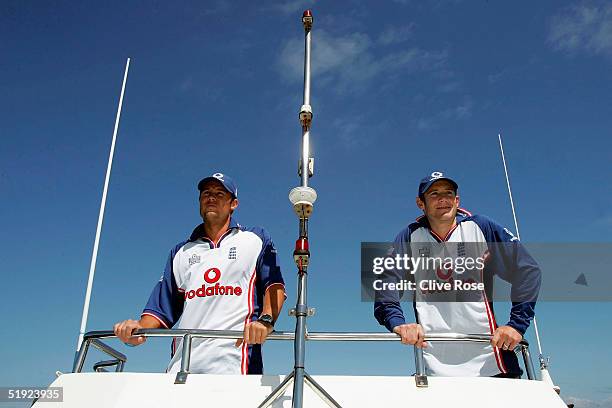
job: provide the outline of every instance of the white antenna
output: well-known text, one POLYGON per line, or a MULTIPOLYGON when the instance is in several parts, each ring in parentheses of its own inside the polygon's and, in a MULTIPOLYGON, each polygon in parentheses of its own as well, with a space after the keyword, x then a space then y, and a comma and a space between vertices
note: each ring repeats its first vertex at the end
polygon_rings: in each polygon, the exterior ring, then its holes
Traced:
POLYGON ((99 214, 95 238, 91 260, 88 281, 84 303, 80 331, 77 346, 77 352, 78 352, 84 336, 87 322, 92 288, 95 271, 100 235, 103 222, 107 194, 111 171, 118 128, 129 67, 130 61, 128 57, 126 64, 122 87, 117 112, 112 141, 108 161, 105 181, 103 191, 99 214))
POLYGON ((511 206, 515 227, 516 232, 518 240, 520 241, 520 234, 514 206, 513 197, 509 180, 509 177, 502 143, 501 134, 498 134, 500 149, 504 168, 510 200, 511 206))
MULTIPOLYGON (((536 338, 539 354, 539 358, 542 380, 550 383, 558 394, 560 391, 559 387, 554 385, 548 371, 548 362, 543 356, 536 316, 534 316, 533 321, 536 338)), ((509 178, 502 142, 501 133, 498 135, 499 143, 504 169, 507 185, 511 206, 517 237, 520 242, 521 239, 514 204, 509 178)))

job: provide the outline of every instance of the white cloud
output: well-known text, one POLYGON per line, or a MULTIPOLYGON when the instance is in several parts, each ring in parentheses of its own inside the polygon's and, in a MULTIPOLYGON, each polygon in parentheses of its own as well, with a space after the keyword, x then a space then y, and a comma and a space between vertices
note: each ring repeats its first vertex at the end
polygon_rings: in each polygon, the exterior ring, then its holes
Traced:
MULTIPOLYGON (((318 30, 313 40, 312 59, 312 72, 322 82, 334 84, 336 91, 342 92, 352 89, 361 89, 367 86, 371 80, 385 75, 385 82, 399 75, 404 75, 420 71, 436 72, 443 69, 448 57, 446 51, 429 51, 420 49, 416 47, 400 49, 396 51, 383 53, 376 49, 374 41, 366 34, 357 32, 345 35, 334 36, 323 30, 318 30)), ((279 59, 279 69, 284 78, 290 81, 297 81, 303 79, 303 39, 293 39, 286 42, 281 52, 279 59)))
POLYGON ((430 130, 434 128, 435 128, 435 124, 432 118, 419 118, 414 122, 414 126, 419 130, 430 130))
MULTIPOLYGON (((312 57, 312 68, 313 74, 322 75, 332 72, 350 64, 359 58, 370 46, 370 40, 367 35, 356 33, 340 37, 333 37, 329 35, 323 30, 318 30, 316 36, 313 40, 312 57)), ((281 73, 287 80, 297 80, 302 78, 303 74, 303 51, 304 43, 302 39, 293 39, 286 42, 281 52, 280 59, 281 73)))
POLYGON ((332 124, 336 137, 340 140, 344 147, 349 149, 359 147, 363 144, 366 139, 362 137, 364 122, 362 118, 358 117, 352 117, 350 118, 338 118, 334 120, 332 124))
POLYGON ((362 150, 373 144, 378 142, 379 135, 387 134, 389 131, 388 121, 384 119, 379 119, 375 121, 370 121, 366 112, 362 115, 341 115, 335 118, 331 123, 331 133, 338 142, 338 146, 346 150, 362 150))
POLYGON ((454 107, 445 110, 441 113, 441 117, 445 119, 457 119, 459 120, 469 118, 472 114, 473 103, 470 97, 466 97, 462 103, 454 107))
POLYGON ((438 90, 443 93, 449 93, 457 91, 463 89, 463 84, 460 80, 456 80, 454 81, 450 81, 443 83, 437 87, 438 90))
POLYGON ((378 40, 379 43, 385 45, 400 43, 405 41, 409 39, 413 33, 414 27, 414 22, 407 25, 400 27, 388 27, 379 35, 378 40))
POLYGON ((455 121, 467 119, 471 117, 474 103, 471 97, 465 96, 461 102, 453 106, 451 106, 429 116, 420 117, 412 121, 414 127, 415 127, 419 130, 426 131, 435 129, 439 127, 441 123, 448 121, 455 121))
POLYGON ((582 51, 591 54, 612 57, 612 3, 584 3, 566 8, 551 19, 548 36, 548 41, 555 49, 568 52, 572 54, 582 51))

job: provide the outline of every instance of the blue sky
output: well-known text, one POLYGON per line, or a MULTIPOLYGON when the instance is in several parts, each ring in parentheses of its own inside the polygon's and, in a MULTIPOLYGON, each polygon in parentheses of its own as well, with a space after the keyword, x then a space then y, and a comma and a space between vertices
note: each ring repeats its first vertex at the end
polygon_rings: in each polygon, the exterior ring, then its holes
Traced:
MULTIPOLYGON (((239 184, 241 200, 237 218, 244 224, 266 226, 278 247, 288 290, 287 309, 295 303, 295 270, 291 256, 298 225, 286 195, 299 182, 296 173, 301 133, 297 119, 302 95, 303 32, 299 18, 304 7, 314 9, 312 103, 315 116, 311 139, 316 171, 311 183, 319 194, 311 224, 310 305, 319 311, 309 324, 311 330, 382 331, 373 318, 371 304, 359 302, 359 242, 388 240, 419 214, 413 202, 419 178, 437 169, 459 180, 462 205, 514 229, 496 137, 502 131, 523 241, 535 242, 609 242, 612 225, 612 189, 609 180, 612 158, 612 6, 603 2, 556 1, 516 4, 483 1, 289 2, 235 2, 225 1, 171 3, 157 2, 3 2, 0 6, 0 136, 0 255, 5 292, 0 301, 3 313, 0 384, 48 384, 56 370, 68 371, 73 358, 117 102, 126 58, 132 57, 101 242, 88 329, 109 329, 115 321, 138 315, 161 272, 170 248, 187 235, 198 221, 196 183, 203 176, 219 170, 233 176, 239 184)), ((612 399, 612 388, 603 372, 612 360, 609 344, 611 303, 541 302, 537 309, 545 353, 552 358, 551 373, 565 396, 583 400, 584 406, 601 406, 612 399)), ((306 360, 311 373, 411 374, 413 367, 411 351, 398 345, 310 344, 306 360)), ((163 341, 151 342, 141 349, 131 350, 129 367, 163 370, 169 348, 163 341)), ((267 373, 288 373, 292 359, 291 344, 268 344, 265 363, 267 373)), ((284 311, 277 327, 288 331, 295 324, 284 311)), ((507 306, 497 305, 498 321, 507 318, 507 306)))

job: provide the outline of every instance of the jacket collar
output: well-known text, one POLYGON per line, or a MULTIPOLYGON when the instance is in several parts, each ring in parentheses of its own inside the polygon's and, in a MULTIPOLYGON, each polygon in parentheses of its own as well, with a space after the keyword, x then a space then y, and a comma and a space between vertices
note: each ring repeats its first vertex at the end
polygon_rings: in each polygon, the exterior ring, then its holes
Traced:
MULTIPOLYGON (((463 208, 458 208, 457 210, 456 219, 457 223, 459 223, 465 220, 473 214, 471 212, 463 208)), ((422 226, 427 228, 430 229, 430 226, 427 218, 424 214, 416 218, 416 222, 422 226)))
MULTIPOLYGON (((204 228, 204 222, 195 227, 189 238, 189 241, 195 241, 204 237, 205 233, 204 228)), ((239 229, 243 227, 238 223, 234 217, 230 217, 230 222, 228 230, 231 230, 235 228, 239 229)))

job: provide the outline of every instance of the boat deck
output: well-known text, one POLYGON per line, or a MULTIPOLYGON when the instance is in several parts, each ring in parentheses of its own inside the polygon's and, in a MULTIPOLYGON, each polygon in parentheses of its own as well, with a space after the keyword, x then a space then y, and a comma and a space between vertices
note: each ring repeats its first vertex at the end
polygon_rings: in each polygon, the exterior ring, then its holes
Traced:
MULTIPOLYGON (((51 386, 63 388, 63 403, 41 402, 33 406, 38 408, 105 407, 141 407, 158 408, 199 406, 220 407, 257 407, 285 377, 277 375, 226 375, 190 374, 185 384, 175 384, 175 374, 114 372, 110 373, 76 373, 64 374, 57 378, 51 386)), ((567 407, 547 383, 539 381, 487 378, 428 377, 429 387, 417 387, 413 376, 323 376, 312 376, 343 407, 381 407, 394 406, 437 407, 509 407, 567 407)), ((304 407, 328 407, 309 387, 304 387, 304 407)), ((291 407, 291 387, 271 407, 291 407)))

